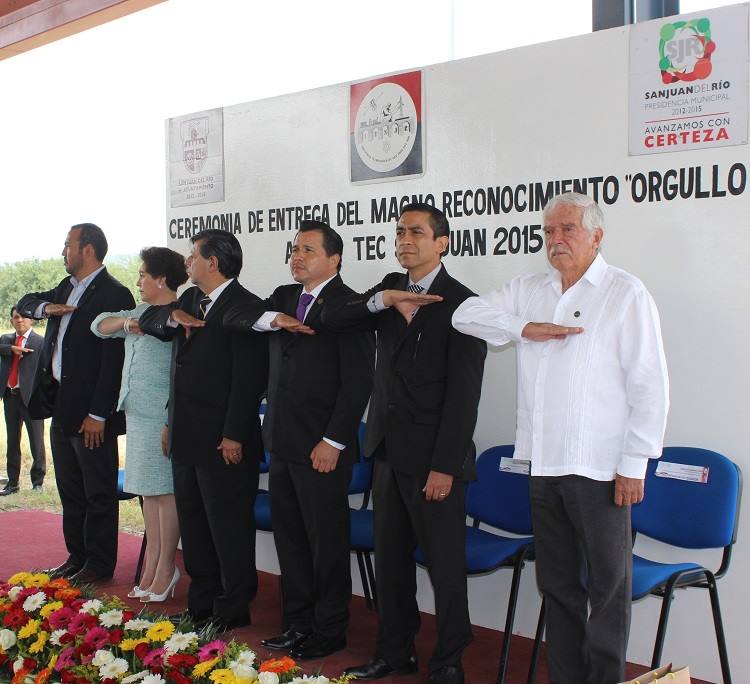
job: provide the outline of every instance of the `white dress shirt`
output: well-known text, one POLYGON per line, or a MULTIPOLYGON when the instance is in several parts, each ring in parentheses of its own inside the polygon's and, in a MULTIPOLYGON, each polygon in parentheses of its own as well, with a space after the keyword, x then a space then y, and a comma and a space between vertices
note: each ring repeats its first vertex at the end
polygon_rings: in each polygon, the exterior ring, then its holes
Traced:
MULTIPOLYGON (((279 312, 273 311, 269 311, 260 316, 253 326, 254 330, 262 332, 272 332, 282 329, 272 326, 272 322, 279 312)), ((321 283, 307 293, 313 297, 306 308, 302 320, 303 322, 314 303, 326 285, 336 277, 337 273, 321 283)), ((340 451, 344 449, 346 445, 337 442, 323 435, 322 440, 340 451)))
MULTIPOLYGON (((218 286, 212 291, 206 295, 203 295, 209 297, 210 301, 205 308, 203 318, 205 318, 213 305, 221 294, 235 278, 230 278, 218 286)), ((167 327, 177 328, 180 325, 170 317, 167 321, 167 327)))
MULTIPOLYGON (((18 346, 22 348, 27 348, 28 338, 33 328, 29 328, 21 337, 21 338, 16 345, 14 341, 14 346, 18 346)), ((8 383, 8 387, 12 389, 17 389, 20 385, 20 367, 18 377, 19 381, 16 385, 11 387, 10 383, 8 383)), ((20 337, 14 332, 16 339, 20 337)), ((22 359, 21 356, 19 359, 19 364, 22 359)))
POLYGON ((486 340, 494 346, 517 342, 518 389, 515 458, 530 459, 532 476, 557 476, 575 474, 602 481, 613 480, 615 475, 644 479, 648 458, 660 457, 669 403, 669 387, 658 314, 654 301, 641 281, 623 270, 608 265, 599 254, 583 277, 563 294, 559 271, 518 276, 501 289, 484 296, 467 298, 454 312, 453 325, 457 330, 486 340), (528 322, 547 322, 584 329, 583 333, 543 342, 530 341, 520 335, 528 322))

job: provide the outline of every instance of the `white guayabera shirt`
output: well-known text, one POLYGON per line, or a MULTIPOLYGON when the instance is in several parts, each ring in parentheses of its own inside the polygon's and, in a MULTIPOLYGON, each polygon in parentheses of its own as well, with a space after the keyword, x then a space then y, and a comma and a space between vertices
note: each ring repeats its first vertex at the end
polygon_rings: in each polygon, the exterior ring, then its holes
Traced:
POLYGON ((643 479, 648 459, 661 455, 669 398, 669 387, 658 314, 654 301, 641 281, 623 270, 608 265, 599 254, 582 278, 563 294, 560 273, 553 269, 548 273, 517 276, 500 290, 464 301, 452 316, 456 330, 484 339, 493 346, 517 342, 518 389, 515 458, 530 459, 532 476, 580 475, 602 481, 614 480, 615 474, 643 479), (528 322, 547 322, 584 329, 583 333, 543 342, 530 341, 520 335, 528 322))

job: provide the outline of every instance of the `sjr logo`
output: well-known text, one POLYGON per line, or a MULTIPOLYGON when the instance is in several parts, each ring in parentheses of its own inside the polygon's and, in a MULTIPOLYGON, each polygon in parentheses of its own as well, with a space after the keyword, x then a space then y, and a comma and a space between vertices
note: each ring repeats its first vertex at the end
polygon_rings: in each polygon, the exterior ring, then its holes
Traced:
POLYGON ((710 19, 705 18, 686 21, 680 21, 663 25, 660 32, 660 41, 659 46, 660 58, 659 65, 664 83, 669 84, 679 81, 693 81, 707 78, 712 71, 711 56, 717 47, 711 39, 710 19))

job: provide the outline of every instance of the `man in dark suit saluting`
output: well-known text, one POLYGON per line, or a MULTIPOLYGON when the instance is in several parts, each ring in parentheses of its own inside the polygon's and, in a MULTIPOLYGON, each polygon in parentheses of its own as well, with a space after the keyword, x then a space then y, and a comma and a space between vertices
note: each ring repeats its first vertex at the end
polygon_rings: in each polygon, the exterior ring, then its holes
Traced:
POLYGON ((378 583, 379 630, 374 661, 346 670, 359 679, 379 679, 395 672, 414 672, 417 668, 414 639, 419 627, 414 555, 416 545, 422 548, 435 593, 438 641, 429 664, 429 683, 456 684, 463 683, 462 652, 471 639, 465 568, 464 481, 474 476, 472 443, 487 345, 478 340, 455 332, 451 324, 452 314, 459 304, 474 293, 450 276, 440 261, 449 244, 449 226, 444 214, 430 205, 414 203, 403 208, 396 230, 396 255, 407 274, 393 273, 365 294, 348 298, 343 304, 324 307, 323 324, 339 330, 368 321, 377 331, 377 361, 374 389, 367 420, 366 453, 376 455, 373 494, 375 525, 375 572, 378 583))
POLYGON ((62 253, 66 270, 70 275, 53 290, 25 295, 16 307, 22 317, 49 319, 39 363, 42 369, 29 403, 32 418, 52 417, 50 437, 56 480, 63 509, 63 531, 69 556, 63 564, 50 572, 55 576, 63 576, 85 583, 111 578, 116 564, 118 511, 117 480, 118 459, 116 435, 124 433, 124 416, 116 411, 124 353, 123 340, 102 340, 89 332, 92 321, 100 312, 131 309, 136 305, 130 291, 110 275, 102 263, 108 247, 104 232, 92 223, 74 225, 68 233, 62 253))
POLYGON ((173 358, 168 417, 168 451, 172 459, 175 494, 185 566, 191 580, 188 596, 188 617, 196 623, 211 621, 227 630, 250 623, 249 603, 256 594, 254 503, 258 485, 259 463, 264 455, 257 408, 266 389, 268 356, 266 338, 260 333, 229 332, 222 327, 222 317, 229 308, 258 306, 262 301, 237 282, 242 266, 242 250, 236 237, 228 232, 210 229, 191 237, 192 249, 185 263, 194 287, 187 289, 174 304, 150 307, 139 317, 140 330, 164 340, 173 340, 173 358))
POLYGON ((46 457, 44 439, 44 421, 32 419, 29 413, 28 406, 37 375, 39 355, 45 340, 32 330, 33 319, 21 316, 16 309, 12 306, 10 320, 16 332, 0 336, 0 354, 2 361, 0 368, 0 388, 4 389, 3 400, 7 439, 7 466, 8 482, 0 492, 0 497, 12 494, 19 490, 19 479, 21 467, 21 425, 26 424, 32 458, 31 476, 32 488, 37 491, 41 491, 46 471, 46 457))
POLYGON ((357 430, 371 391, 375 352, 374 336, 370 330, 341 335, 319 330, 321 305, 355 293, 340 278, 343 242, 338 233, 322 222, 302 221, 294 242, 290 265, 295 284, 279 286, 265 303, 263 315, 241 310, 225 316, 225 326, 231 329, 278 331, 270 336, 270 371, 267 412, 262 426, 266 447, 272 453, 269 487, 274 536, 283 582, 283 595, 286 631, 261 642, 268 648, 290 651, 295 658, 322 658, 345 646, 351 594, 348 491, 353 461, 359 457, 357 430))

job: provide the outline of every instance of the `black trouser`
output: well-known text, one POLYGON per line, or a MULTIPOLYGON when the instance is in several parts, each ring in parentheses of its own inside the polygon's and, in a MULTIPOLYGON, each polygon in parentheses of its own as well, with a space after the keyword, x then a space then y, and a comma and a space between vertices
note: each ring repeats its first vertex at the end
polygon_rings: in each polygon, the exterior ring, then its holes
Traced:
POLYGON ((229 621, 248 618, 250 602, 257 592, 258 582, 255 561, 255 534, 254 505, 258 484, 259 462, 246 454, 239 464, 226 464, 217 452, 210 455, 206 464, 199 465, 182 463, 177 456, 173 458, 174 491, 182 542, 184 565, 191 579, 188 595, 188 608, 197 615, 209 614, 218 619, 229 621))
POLYGON ((109 575, 113 573, 117 558, 118 524, 118 495, 117 491, 118 451, 116 435, 105 431, 102 445, 93 449, 85 448, 82 435, 68 435, 53 419, 50 431, 50 436, 56 481, 63 509, 63 532, 71 564, 86 568, 100 575, 109 575))
POLYGON ((351 464, 340 464, 333 472, 321 473, 313 469, 311 464, 286 461, 275 454, 271 461, 269 476, 269 487, 272 524, 283 584, 284 615, 288 627, 300 632, 313 631, 331 639, 344 637, 348 623, 351 594, 350 555, 350 530, 348 492, 352 469, 351 464))
POLYGON ((558 477, 530 477, 530 491, 535 543, 537 582, 547 604, 546 633, 548 667, 552 684, 614 684, 623 681, 632 601, 631 587, 632 553, 630 507, 614 505, 614 481, 603 482, 576 475, 558 477))
POLYGON ((24 404, 20 392, 16 390, 6 389, 4 397, 4 411, 7 439, 7 466, 8 484, 12 486, 18 486, 21 468, 21 426, 25 424, 28 436, 32 458, 32 465, 30 473, 32 486, 39 486, 43 484, 46 471, 46 456, 44 440, 44 421, 31 419, 28 409, 24 404))
POLYGON ((465 523, 463 482, 455 481, 450 493, 444 500, 427 502, 422 491, 426 480, 394 470, 386 460, 376 458, 373 486, 375 541, 375 571, 378 587, 379 626, 376 655, 383 658, 393 667, 401 667, 415 652, 414 639, 421 623, 416 598, 416 568, 413 554, 417 545, 422 549, 434 591, 438 640, 429 664, 430 672, 445 666, 460 667, 463 650, 471 640, 471 629, 468 608, 465 562, 465 523))

